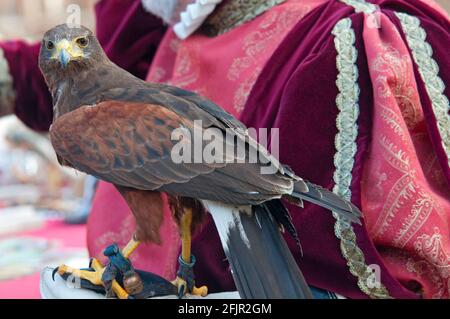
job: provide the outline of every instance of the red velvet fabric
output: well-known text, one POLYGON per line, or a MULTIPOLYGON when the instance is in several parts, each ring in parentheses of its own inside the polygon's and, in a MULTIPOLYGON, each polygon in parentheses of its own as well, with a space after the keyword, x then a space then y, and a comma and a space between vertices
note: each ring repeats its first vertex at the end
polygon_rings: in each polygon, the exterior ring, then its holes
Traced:
MULTIPOLYGON (((331 30, 340 19, 350 16, 356 37, 355 47, 359 53, 357 63, 359 74, 360 100, 359 130, 352 183, 352 202, 361 207, 361 183, 363 164, 371 137, 372 110, 373 106, 372 85, 370 80, 362 37, 363 23, 363 14, 354 12, 353 8, 336 1, 330 1, 314 10, 298 23, 275 52, 260 75, 252 90, 240 119, 249 127, 280 128, 280 160, 292 167, 298 175, 331 189, 334 185, 333 181, 336 126, 337 109, 335 100, 338 93, 335 81, 337 77, 336 54, 331 30)), ((358 287, 356 279, 349 271, 346 260, 342 256, 333 227, 335 221, 329 212, 315 205, 306 204, 304 209, 290 206, 303 248, 303 257, 295 248, 295 244, 290 238, 286 238, 293 253, 309 284, 339 293, 350 298, 368 298, 358 287)), ((382 11, 395 20, 392 9, 419 17, 425 28, 430 30, 428 39, 434 48, 435 59, 442 65, 440 74, 445 81, 449 82, 448 41, 437 41, 442 36, 449 38, 449 22, 430 7, 420 2, 394 1, 371 1, 380 5, 382 11)), ((196 269, 197 279, 219 290, 232 290, 233 283, 222 255, 215 256, 211 253, 221 250, 213 223, 209 222, 194 241, 193 250, 200 261, 196 269), (220 281, 210 281, 219 275, 220 281)), ((359 248, 363 251, 367 265, 375 264, 380 266, 382 282, 393 298, 419 298, 416 294, 402 286, 389 272, 370 238, 364 226, 354 226, 359 248)), ((428 110, 428 121, 443 167, 448 172, 448 165, 440 144, 440 139, 427 93, 422 86, 420 93, 428 110)), ((416 78, 422 83, 419 76, 416 71, 416 78)))
POLYGON ((35 130, 40 131, 47 131, 52 121, 53 114, 51 105, 52 105, 51 97, 38 66, 38 59, 40 43, 30 44, 23 41, 8 41, 0 43, 0 48, 3 49, 4 55, 8 63, 11 75, 13 79, 13 86, 15 91, 16 97, 14 112, 26 125, 35 130))

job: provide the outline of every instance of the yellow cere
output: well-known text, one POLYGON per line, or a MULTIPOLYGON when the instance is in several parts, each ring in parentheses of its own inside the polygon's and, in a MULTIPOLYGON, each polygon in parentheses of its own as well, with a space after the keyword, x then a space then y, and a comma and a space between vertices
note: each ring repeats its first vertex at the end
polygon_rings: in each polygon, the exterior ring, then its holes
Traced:
POLYGON ((84 57, 84 55, 83 51, 76 42, 78 40, 76 39, 71 40, 73 41, 66 40, 68 39, 63 39, 56 43, 55 44, 55 49, 52 58, 57 59, 59 59, 63 50, 69 55, 71 59, 75 59, 77 58, 84 57))

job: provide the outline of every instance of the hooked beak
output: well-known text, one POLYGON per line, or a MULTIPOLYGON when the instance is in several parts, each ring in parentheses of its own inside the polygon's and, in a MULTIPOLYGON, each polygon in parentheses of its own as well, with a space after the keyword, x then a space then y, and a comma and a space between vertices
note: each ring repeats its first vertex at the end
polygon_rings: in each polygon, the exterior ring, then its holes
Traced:
POLYGON ((66 68, 71 59, 69 52, 65 49, 64 48, 60 50, 59 56, 59 60, 64 69, 65 68, 66 68))
POLYGON ((70 61, 74 60, 72 59, 83 58, 84 56, 83 51, 72 42, 71 42, 66 39, 62 39, 64 40, 61 40, 55 44, 55 50, 53 55, 52 58, 59 61, 64 69, 65 68, 66 68, 70 61))

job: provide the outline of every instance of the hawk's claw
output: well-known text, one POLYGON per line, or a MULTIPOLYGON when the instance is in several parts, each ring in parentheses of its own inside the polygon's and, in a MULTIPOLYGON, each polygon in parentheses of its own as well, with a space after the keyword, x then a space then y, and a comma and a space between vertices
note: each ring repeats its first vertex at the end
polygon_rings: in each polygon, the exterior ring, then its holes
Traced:
POLYGON ((182 299, 183 295, 184 297, 185 292, 185 288, 186 288, 185 284, 181 284, 178 288, 178 299, 182 299))
POLYGON ((109 257, 110 263, 105 267, 95 258, 91 259, 89 265, 89 269, 79 270, 81 269, 73 269, 65 265, 62 265, 54 270, 52 275, 53 279, 56 272, 64 278, 71 276, 84 280, 85 280, 95 286, 104 287, 107 293, 107 297, 116 295, 118 299, 130 299, 131 294, 142 292, 142 283, 139 276, 135 272, 128 259, 124 257, 116 245, 115 244, 105 248, 105 256, 109 257), (132 288, 130 289, 125 289, 117 282, 116 277, 119 275, 125 276, 124 278, 125 288, 132 288))
POLYGON ((179 259, 179 263, 180 267, 177 273, 177 278, 171 283, 178 288, 178 298, 180 299, 187 293, 204 297, 208 294, 208 288, 205 286, 199 287, 195 287, 195 281, 194 276, 193 267, 195 263, 195 257, 191 254, 191 263, 186 263, 180 255, 179 259))
POLYGON ((52 280, 55 281, 55 274, 58 272, 59 268, 60 267, 56 267, 52 272, 52 280))

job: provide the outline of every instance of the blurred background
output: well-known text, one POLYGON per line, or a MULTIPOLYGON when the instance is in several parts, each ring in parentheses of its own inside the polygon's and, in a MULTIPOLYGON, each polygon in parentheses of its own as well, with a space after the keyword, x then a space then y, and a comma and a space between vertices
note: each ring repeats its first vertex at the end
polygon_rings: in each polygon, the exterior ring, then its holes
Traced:
MULTIPOLYGON (((48 138, 45 134, 37 134, 26 127, 13 115, 0 118, 0 298, 40 298, 39 288, 40 270, 49 265, 56 266, 64 262, 74 267, 87 267, 88 254, 86 248, 86 228, 85 224, 91 204, 91 196, 95 189, 95 180, 73 170, 62 168, 58 163, 48 138)), ((0 5, 0 41, 20 38, 31 42, 40 41, 44 32, 55 25, 66 22, 68 15, 67 9, 70 4, 77 4, 81 9, 81 23, 92 29, 95 29, 94 12, 94 0, 1 0, 0 5)))
POLYGON ((66 10, 69 4, 75 4, 79 5, 82 11, 81 16, 82 20, 81 23, 87 27, 94 28, 94 12, 93 7, 97 0, 4 0, 0 0, 0 34, 2 38, 10 39, 18 37, 33 40, 40 40, 40 38, 45 31, 54 26, 65 22, 67 17, 66 10))
MULTIPOLYGON (((39 39, 46 30, 57 24, 64 23, 67 16, 66 9, 69 4, 76 4, 80 6, 82 10, 82 24, 92 29, 95 27, 94 14, 93 6, 99 0, 0 0, 0 35, 4 38, 11 38, 18 37, 32 39, 39 39)), ((450 12, 450 0, 435 0, 449 12, 450 12)))
MULTIPOLYGON (((15 116, 0 117, 0 298, 39 298, 39 272, 43 267, 65 263, 75 267, 86 267, 87 254, 86 247, 86 228, 85 223, 97 181, 73 170, 61 168, 57 161, 47 136, 33 132, 25 127, 15 116)), ((45 31, 54 26, 66 22, 68 14, 67 7, 71 4, 78 4, 81 9, 81 23, 94 30, 95 26, 94 15, 94 0, 0 0, 0 41, 19 38, 31 41, 39 41, 45 31)), ((450 0, 437 0, 449 13, 450 7, 450 0)))

